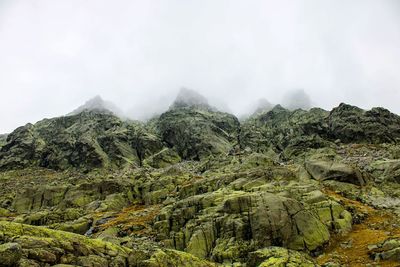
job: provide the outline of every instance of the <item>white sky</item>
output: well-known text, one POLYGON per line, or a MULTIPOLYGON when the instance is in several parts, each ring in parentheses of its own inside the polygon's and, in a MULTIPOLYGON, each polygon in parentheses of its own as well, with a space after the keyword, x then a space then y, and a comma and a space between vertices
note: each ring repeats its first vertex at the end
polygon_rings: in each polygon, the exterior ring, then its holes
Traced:
POLYGON ((288 0, 284 1, 252 0, 144 0, 140 1, 126 0, 107 1, 103 0, 0 0, 0 132, 9 132, 23 124, 68 113, 93 96, 100 95, 105 99, 112 101, 135 117, 162 109, 169 105, 179 88, 183 86, 197 90, 219 106, 225 106, 237 115, 241 113, 261 96, 277 104, 288 90, 302 88, 308 93, 316 105, 329 109, 343 101, 363 107, 382 106, 400 114, 400 0, 288 0))

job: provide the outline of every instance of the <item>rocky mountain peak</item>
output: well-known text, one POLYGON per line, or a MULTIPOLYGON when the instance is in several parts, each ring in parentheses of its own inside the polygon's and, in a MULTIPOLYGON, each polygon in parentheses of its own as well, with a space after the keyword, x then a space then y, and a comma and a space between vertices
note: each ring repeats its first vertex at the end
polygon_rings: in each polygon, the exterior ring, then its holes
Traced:
POLYGON ((172 108, 191 107, 210 108, 208 101, 206 98, 194 90, 186 88, 181 88, 173 104, 172 103, 172 108))
POLYGON ((67 115, 75 115, 80 113, 84 111, 94 111, 104 113, 111 113, 119 116, 123 113, 122 112, 115 104, 109 101, 104 100, 101 96, 98 95, 90 99, 76 109, 67 115))

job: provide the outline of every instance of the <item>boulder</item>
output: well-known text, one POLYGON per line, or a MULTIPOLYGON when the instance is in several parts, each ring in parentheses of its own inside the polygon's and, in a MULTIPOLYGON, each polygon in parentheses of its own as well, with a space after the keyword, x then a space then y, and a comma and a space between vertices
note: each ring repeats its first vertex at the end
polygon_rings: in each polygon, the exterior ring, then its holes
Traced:
POLYGON ((376 182, 393 182, 400 183, 400 160, 396 159, 392 160, 379 160, 372 163, 369 167, 369 171, 371 171, 374 177, 376 182))
POLYGON ((384 241, 380 243, 376 244, 372 244, 368 246, 371 256, 376 260, 389 260, 397 262, 400 262, 400 238, 389 238, 384 241))
POLYGON ((346 164, 334 161, 318 160, 309 160, 305 162, 305 167, 311 176, 313 178, 319 181, 330 180, 334 180, 342 182, 351 183, 357 185, 363 186, 367 184, 368 180, 366 176, 361 171, 346 164))

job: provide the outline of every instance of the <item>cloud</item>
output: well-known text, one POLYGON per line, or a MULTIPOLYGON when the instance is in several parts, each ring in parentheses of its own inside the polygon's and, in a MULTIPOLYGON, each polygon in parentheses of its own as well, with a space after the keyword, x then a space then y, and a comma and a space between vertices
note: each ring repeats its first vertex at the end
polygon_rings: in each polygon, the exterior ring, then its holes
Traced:
POLYGON ((290 109, 290 110, 301 109, 307 110, 311 108, 312 107, 312 103, 310 98, 308 94, 303 90, 305 89, 297 89, 295 90, 289 90, 284 96, 284 97, 281 102, 284 107, 290 109))
POLYGON ((380 105, 400 113, 398 102, 400 98, 400 15, 400 6, 397 0, 359 0, 349 1, 326 0, 277 1, 263 0, 203 0, 139 1, 119 0, 111 2, 103 0, 72 1, 42 0, 33 1, 5 0, 0 2, 0 93, 2 101, 0 108, 0 132, 9 132, 21 124, 68 113, 97 94, 117 104, 122 109, 142 118, 170 106, 180 87, 193 88, 223 109, 238 114, 248 111, 248 104, 265 97, 270 103, 278 103, 290 89, 303 88, 316 105, 328 109, 344 101, 366 108, 380 105))

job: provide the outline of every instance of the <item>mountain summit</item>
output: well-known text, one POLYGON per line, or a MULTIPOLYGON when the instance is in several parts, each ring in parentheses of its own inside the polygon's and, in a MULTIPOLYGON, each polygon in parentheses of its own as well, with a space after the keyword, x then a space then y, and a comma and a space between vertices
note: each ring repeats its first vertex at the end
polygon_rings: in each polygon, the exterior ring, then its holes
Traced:
POLYGON ((172 105, 173 108, 188 107, 210 108, 210 106, 207 99, 203 96, 197 92, 191 89, 183 88, 181 88, 173 104, 172 105))
POLYGON ((112 113, 115 115, 121 116, 122 115, 122 111, 113 103, 109 101, 103 100, 101 96, 98 95, 90 99, 76 109, 67 115, 75 115, 80 113, 84 111, 95 111, 105 113, 112 113))

